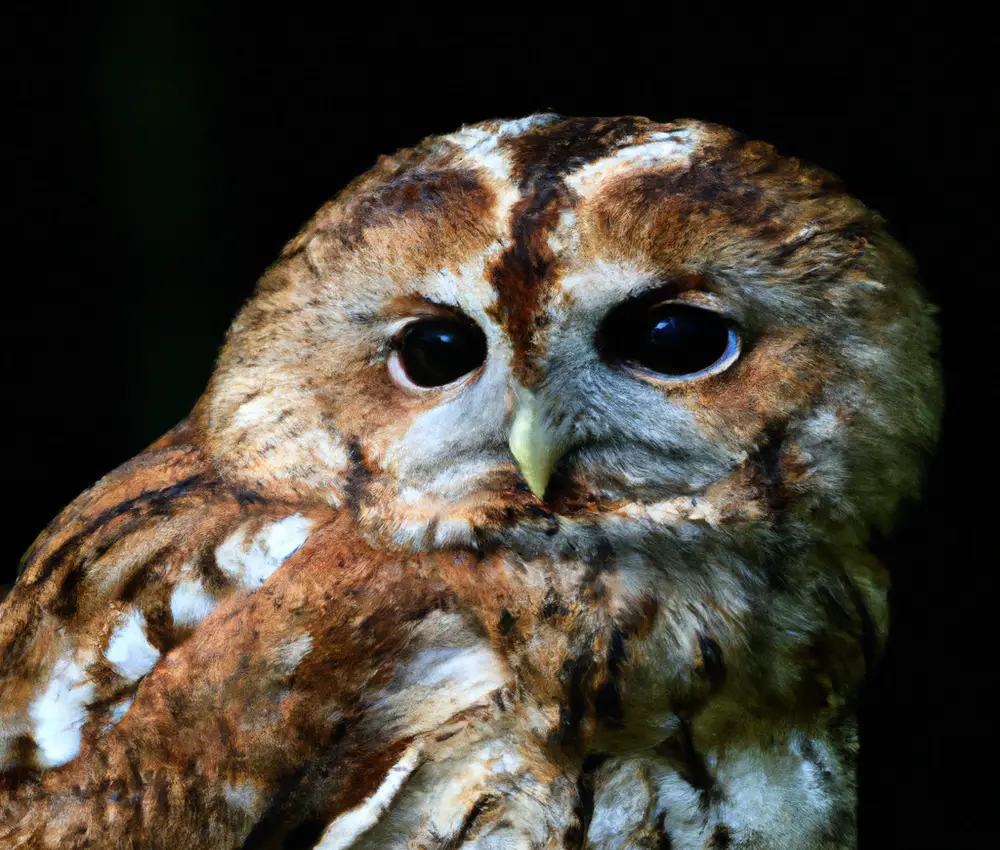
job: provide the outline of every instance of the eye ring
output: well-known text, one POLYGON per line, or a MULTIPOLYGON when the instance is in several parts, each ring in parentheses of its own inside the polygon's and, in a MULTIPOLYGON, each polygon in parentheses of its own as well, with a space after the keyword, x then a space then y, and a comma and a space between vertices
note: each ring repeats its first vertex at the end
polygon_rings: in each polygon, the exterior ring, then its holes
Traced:
POLYGON ((440 391, 454 388, 462 385, 481 372, 487 358, 487 347, 485 335, 476 323, 461 316, 439 316, 417 317, 403 325, 394 336, 387 364, 388 372, 395 382, 406 389, 417 392, 440 391))
POLYGON ((741 335, 731 320, 719 311, 681 300, 666 300, 651 304, 647 301, 627 303, 612 311, 602 324, 597 337, 597 347, 605 362, 644 378, 667 384, 691 383, 720 373, 732 366, 741 355, 743 345, 741 335))
POLYGON ((627 362, 621 364, 627 369, 632 372, 655 380, 661 383, 674 384, 690 383, 722 373, 731 367, 739 358, 742 352, 742 340, 735 328, 729 327, 727 331, 726 347, 719 359, 709 366, 694 372, 678 375, 667 375, 656 371, 637 363, 627 362))

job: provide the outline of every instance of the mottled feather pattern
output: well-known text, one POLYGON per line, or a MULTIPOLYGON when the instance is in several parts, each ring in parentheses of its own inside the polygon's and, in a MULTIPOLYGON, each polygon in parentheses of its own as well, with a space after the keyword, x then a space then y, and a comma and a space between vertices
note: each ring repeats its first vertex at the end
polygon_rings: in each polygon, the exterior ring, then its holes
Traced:
POLYGON ((935 328, 908 256, 833 176, 713 124, 540 115, 468 126, 381 160, 320 211, 286 247, 233 324, 207 390, 185 422, 78 498, 37 540, 0 612, 0 845, 15 847, 548 847, 796 850, 853 847, 856 696, 885 638, 887 575, 866 546, 871 529, 888 530, 901 500, 916 495, 922 459, 934 439, 940 404, 935 328), (596 341, 609 311, 631 304, 674 302, 717 311, 741 330, 741 353, 730 368, 686 383, 607 364, 596 341), (473 373, 431 392, 399 383, 390 365, 406 323, 461 314, 483 331, 489 355, 473 373), (562 449, 544 494, 533 492, 508 439, 529 393, 536 418, 562 449))
POLYGON ((192 446, 149 451, 117 471, 71 505, 26 556, 24 571, 12 593, 2 623, 2 665, 5 700, 4 742, 9 753, 21 753, 20 767, 50 767, 53 757, 42 751, 26 762, 22 757, 31 735, 30 717, 37 694, 20 671, 46 671, 70 664, 83 669, 87 685, 86 711, 66 717, 65 735, 56 733, 63 747, 80 720, 82 738, 97 734, 116 719, 122 703, 132 698, 139 682, 160 658, 186 637, 227 596, 254 591, 279 562, 252 546, 261 529, 277 527, 297 507, 265 503, 261 498, 224 487, 192 446), (239 568, 240 552, 259 566, 259 575, 244 575, 239 568))

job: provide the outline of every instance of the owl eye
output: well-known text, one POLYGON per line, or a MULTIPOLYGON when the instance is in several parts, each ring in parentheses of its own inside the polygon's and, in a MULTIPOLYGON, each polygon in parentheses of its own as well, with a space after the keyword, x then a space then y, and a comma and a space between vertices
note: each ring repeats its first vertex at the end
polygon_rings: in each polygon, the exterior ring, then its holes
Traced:
POLYGON ((603 330, 600 346, 606 358, 675 379, 691 380, 719 372, 731 365, 740 354, 740 336, 724 317, 712 311, 675 303, 665 303, 637 312, 626 310, 611 316, 603 330))
POLYGON ((398 363, 409 382, 423 388, 438 387, 450 384, 481 366, 486 359, 487 347, 484 333, 472 322, 459 319, 444 318, 422 320, 409 324, 404 330, 397 347, 398 363))

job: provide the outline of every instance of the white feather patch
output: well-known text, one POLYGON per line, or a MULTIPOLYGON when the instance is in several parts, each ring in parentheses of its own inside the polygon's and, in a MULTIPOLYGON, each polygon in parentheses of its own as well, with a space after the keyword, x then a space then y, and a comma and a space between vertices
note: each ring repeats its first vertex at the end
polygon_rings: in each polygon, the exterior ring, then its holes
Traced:
POLYGON ((56 661, 46 689, 29 704, 29 715, 33 724, 33 736, 38 749, 37 760, 42 768, 56 767, 66 763, 78 755, 81 741, 81 729, 87 717, 87 705, 94 698, 96 690, 94 683, 88 680, 84 670, 70 653, 56 661))
POLYGON ((504 121, 500 122, 497 128, 498 136, 503 137, 520 136, 538 127, 546 126, 559 120, 560 116, 555 113, 538 113, 523 118, 504 121))
POLYGON ((684 129, 668 133, 654 133, 649 137, 650 141, 635 145, 624 146, 609 156, 583 166, 568 176, 565 182, 574 191, 582 193, 587 189, 598 184, 614 174, 637 167, 645 167, 668 164, 675 165, 685 165, 689 163, 697 138, 693 130, 684 129))
POLYGON ((198 624, 216 608, 216 599, 204 589, 201 579, 178 581, 171 595, 170 606, 172 616, 175 626, 194 626, 198 624))
POLYGON ((223 794, 226 802, 230 807, 253 817, 257 816, 261 813, 263 800, 261 793, 253 786, 249 784, 232 785, 228 783, 223 783, 223 794))
POLYGON ((121 676, 131 681, 135 681, 144 676, 152 669, 160 656, 159 651, 151 645, 146 636, 144 615, 140 611, 134 610, 126 615, 123 622, 113 631, 104 655, 121 676))
POLYGON ((313 522, 299 514, 295 514, 264 527, 248 543, 242 530, 235 533, 225 540, 215 551, 217 566, 236 579, 246 588, 254 590, 260 587, 283 562, 303 545, 313 522))
POLYGON ((260 423, 268 418, 275 403, 271 396, 266 395, 256 397, 241 405, 233 416, 232 425, 237 428, 244 429, 260 423))
POLYGON ((384 814, 407 780, 420 763, 421 746, 416 744, 406 750, 400 760, 389 770, 378 789, 359 806, 341 815, 331 822, 325 830, 314 850, 344 850, 354 844, 361 836, 375 825, 384 814))
POLYGON ((640 762, 625 762, 611 770, 614 761, 599 773, 591 820, 587 834, 588 847, 608 850, 625 846, 632 832, 643 825, 651 803, 652 791, 648 777, 640 762))
POLYGON ((396 735, 415 735, 435 728, 457 713, 487 700, 490 693, 504 686, 509 677, 509 672, 491 647, 484 645, 433 648, 421 651, 404 667, 399 676, 381 695, 377 703, 379 721, 392 727, 396 735))
POLYGON ((114 705, 111 709, 109 718, 112 724, 117 724, 123 719, 133 702, 133 698, 127 698, 114 705))

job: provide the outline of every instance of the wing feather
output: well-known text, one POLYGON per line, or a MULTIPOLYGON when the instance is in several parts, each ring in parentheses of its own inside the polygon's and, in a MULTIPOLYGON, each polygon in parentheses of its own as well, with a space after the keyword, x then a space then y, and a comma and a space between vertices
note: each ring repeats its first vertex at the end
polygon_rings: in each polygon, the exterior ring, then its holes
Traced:
POLYGON ((189 637, 204 618, 224 600, 252 592, 306 538, 310 527, 327 518, 330 510, 311 510, 226 485, 183 426, 101 480, 66 508, 27 551, 17 583, 0 605, 0 771, 20 773, 59 766, 75 756, 84 740, 99 737, 122 719, 139 683, 157 661, 189 637))
POLYGON ((328 820, 365 802, 415 739, 440 727, 434 695, 442 693, 444 717, 461 711, 497 711, 489 692, 503 685, 510 674, 498 664, 492 679, 472 691, 459 670, 452 681, 439 670, 426 670, 426 659, 479 651, 480 640, 452 610, 455 601, 431 559, 389 559, 356 536, 351 516, 339 516, 322 523, 255 594, 232 594, 144 677, 124 718, 102 735, 84 735, 79 756, 0 796, 8 827, 0 833, 7 846, 208 846, 239 847, 256 827, 286 831, 268 812, 288 812, 291 825, 311 815, 328 820))
POLYGON ((181 428, 101 480, 71 504, 34 543, 24 559, 22 574, 0 609, 0 847, 267 846, 314 821, 334 844, 369 828, 388 804, 395 765, 412 757, 414 771, 426 753, 496 732, 484 717, 508 710, 495 692, 509 686, 512 674, 456 597, 447 571, 457 569, 454 555, 405 555, 371 547, 359 535, 354 515, 323 504, 299 504, 234 487, 218 474, 190 431, 181 428))

